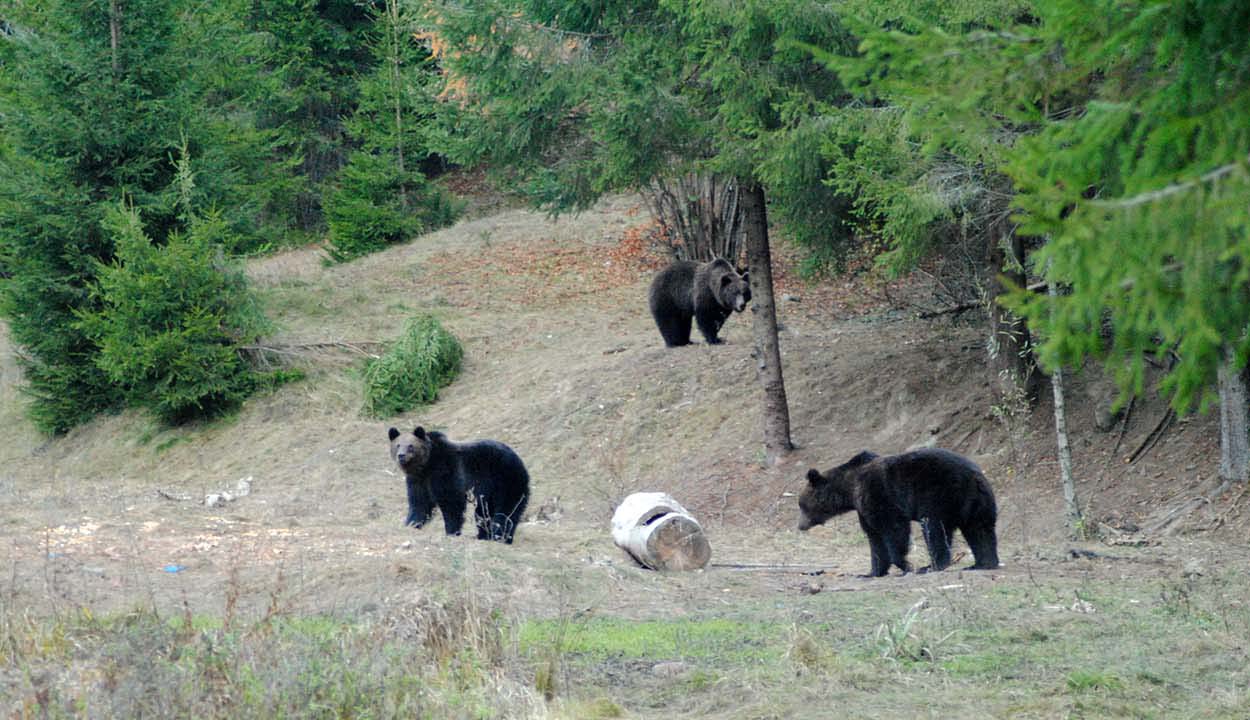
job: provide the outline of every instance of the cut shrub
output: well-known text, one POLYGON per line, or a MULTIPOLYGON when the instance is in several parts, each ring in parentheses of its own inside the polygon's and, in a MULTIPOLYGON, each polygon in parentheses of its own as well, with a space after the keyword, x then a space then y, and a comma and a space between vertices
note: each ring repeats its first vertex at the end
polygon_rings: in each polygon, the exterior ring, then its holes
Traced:
POLYGON ((439 390, 453 381, 460 371, 463 350, 459 341, 432 316, 423 316, 409 320, 401 337, 383 356, 369 363, 365 370, 365 414, 376 418, 387 417, 436 400, 439 390))

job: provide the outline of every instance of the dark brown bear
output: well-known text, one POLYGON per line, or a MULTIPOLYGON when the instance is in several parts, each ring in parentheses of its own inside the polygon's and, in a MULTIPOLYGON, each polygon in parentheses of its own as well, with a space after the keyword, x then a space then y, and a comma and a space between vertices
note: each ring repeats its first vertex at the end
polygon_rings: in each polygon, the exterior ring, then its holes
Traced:
POLYGON ((420 528, 429 520, 435 507, 441 511, 447 535, 459 535, 463 525, 468 493, 474 496, 477 538, 512 543, 515 531, 525 511, 529 494, 529 475, 520 457, 507 445, 492 439, 462 443, 453 442, 439 431, 428 432, 418 426, 409 434, 392 427, 388 431, 391 457, 405 473, 409 511, 405 524, 420 528))
POLYGON ((751 298, 748 272, 739 273, 723 258, 700 264, 692 261, 677 261, 658 273, 653 280, 649 293, 649 307, 667 347, 688 345, 690 340, 692 318, 709 345, 723 342, 716 336, 725 320, 734 312, 742 312, 751 298))
POLYGON ((972 569, 993 569, 999 566, 995 528, 997 513, 993 492, 983 473, 970 459, 943 449, 923 449, 883 458, 865 450, 849 461, 823 474, 812 468, 807 473, 808 485, 799 497, 801 516, 798 529, 805 531, 837 515, 855 510, 871 545, 871 577, 885 576, 892 564, 907 573, 910 569, 906 559, 910 543, 910 521, 920 521, 931 561, 930 570, 942 570, 950 565, 953 532, 960 530, 976 558, 972 569))

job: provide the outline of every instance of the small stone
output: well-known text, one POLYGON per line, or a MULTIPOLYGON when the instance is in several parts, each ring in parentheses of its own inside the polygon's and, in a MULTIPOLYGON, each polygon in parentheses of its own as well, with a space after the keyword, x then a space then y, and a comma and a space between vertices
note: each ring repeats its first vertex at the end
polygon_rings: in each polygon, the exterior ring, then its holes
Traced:
POLYGON ((213 493, 205 496, 204 505, 210 508, 216 507, 224 503, 224 501, 221 494, 213 493))
POLYGON ((822 583, 813 582, 809 582, 802 589, 805 594, 812 595, 820 593, 824 587, 822 583))

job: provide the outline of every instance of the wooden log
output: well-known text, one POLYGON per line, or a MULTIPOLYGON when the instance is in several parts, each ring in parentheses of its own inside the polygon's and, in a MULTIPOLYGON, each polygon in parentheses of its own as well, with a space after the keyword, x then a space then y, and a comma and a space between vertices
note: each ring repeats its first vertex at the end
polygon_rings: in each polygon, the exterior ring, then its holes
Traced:
POLYGON ((692 570, 706 566, 711 556, 710 546, 700 525, 676 500, 664 493, 653 492, 630 494, 616 509, 612 521, 612 534, 614 542, 643 566, 658 570, 692 570))

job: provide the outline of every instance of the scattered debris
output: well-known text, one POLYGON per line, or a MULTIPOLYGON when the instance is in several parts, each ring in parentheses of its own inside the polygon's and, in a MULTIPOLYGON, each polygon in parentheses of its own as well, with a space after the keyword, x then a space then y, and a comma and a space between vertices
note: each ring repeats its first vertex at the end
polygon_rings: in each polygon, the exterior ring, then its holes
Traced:
POLYGON ((1085 614, 1092 614, 1096 612, 1096 609, 1093 604, 1078 597, 1069 609, 1073 612, 1085 614))
POLYGON ((543 523, 549 523, 557 521, 563 516, 563 512, 560 502, 559 496, 553 496, 539 505, 532 515, 532 522, 543 523))
POLYGON ((238 481, 234 491, 223 491, 219 493, 211 493, 205 496, 204 505, 210 508, 225 504, 246 496, 250 494, 253 476, 249 476, 238 481))

